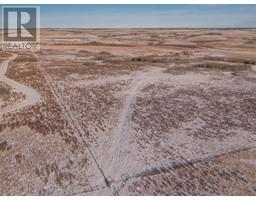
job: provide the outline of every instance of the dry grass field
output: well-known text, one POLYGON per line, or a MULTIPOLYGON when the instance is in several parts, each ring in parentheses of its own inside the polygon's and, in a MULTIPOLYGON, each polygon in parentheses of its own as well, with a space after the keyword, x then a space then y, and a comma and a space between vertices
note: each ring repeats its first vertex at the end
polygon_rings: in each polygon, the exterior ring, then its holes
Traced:
POLYGON ((35 53, 27 52, 0 52, 0 195, 256 195, 256 29, 41 29, 41 50, 35 53))

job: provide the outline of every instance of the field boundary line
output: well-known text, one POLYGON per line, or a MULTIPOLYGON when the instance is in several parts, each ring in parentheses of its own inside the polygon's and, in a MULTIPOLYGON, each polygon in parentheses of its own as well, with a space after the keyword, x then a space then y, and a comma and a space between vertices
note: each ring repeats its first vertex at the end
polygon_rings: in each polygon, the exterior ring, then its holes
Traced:
POLYGON ((58 93, 54 87, 54 85, 50 77, 44 68, 41 67, 39 62, 39 65, 37 65, 40 71, 45 78, 51 90, 57 101, 57 102, 62 109, 66 116, 68 118, 75 128, 79 136, 82 140, 82 146, 87 149, 87 150, 93 159, 97 167, 104 179, 104 181, 108 187, 109 183, 106 176, 105 176, 104 172, 97 161, 97 160, 85 139, 84 136, 89 134, 88 132, 86 133, 82 127, 76 121, 67 105, 64 102, 61 97, 58 93))

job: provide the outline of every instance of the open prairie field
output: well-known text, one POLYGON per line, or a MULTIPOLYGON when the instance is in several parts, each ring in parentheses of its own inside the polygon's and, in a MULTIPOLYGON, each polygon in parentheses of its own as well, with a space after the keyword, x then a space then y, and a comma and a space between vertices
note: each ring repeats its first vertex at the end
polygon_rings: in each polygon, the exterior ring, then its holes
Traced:
POLYGON ((27 52, 0 52, 0 194, 5 195, 256 195, 256 29, 41 29, 41 50, 35 53, 27 52))

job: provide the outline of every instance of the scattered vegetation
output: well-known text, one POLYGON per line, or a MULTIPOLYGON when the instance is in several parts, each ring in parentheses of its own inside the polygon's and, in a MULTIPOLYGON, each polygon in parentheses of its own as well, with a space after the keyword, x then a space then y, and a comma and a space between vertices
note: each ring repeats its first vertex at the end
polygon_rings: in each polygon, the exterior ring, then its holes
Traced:
MULTIPOLYGON (((207 156, 221 152, 225 153, 233 147, 254 145, 256 125, 256 107, 255 78, 252 71, 245 73, 233 73, 241 76, 228 75, 220 70, 240 71, 249 69, 255 62, 252 51, 245 56, 245 52, 239 56, 230 56, 233 49, 237 53, 240 49, 234 46, 228 58, 223 52, 233 42, 214 43, 215 36, 221 35, 226 38, 226 31, 204 30, 192 30, 139 30, 78 30, 67 31, 61 30, 56 35, 47 34, 49 42, 48 47, 38 52, 38 60, 32 54, 20 52, 15 61, 10 63, 7 73, 9 78, 38 91, 42 98, 38 104, 27 106, 14 112, 5 114, 0 120, 0 132, 4 136, 0 142, 0 155, 2 156, 0 168, 0 194, 28 194, 56 195, 87 194, 104 193, 103 177, 95 164, 99 165, 103 173, 110 168, 114 153, 120 151, 120 163, 116 163, 119 171, 114 174, 106 174, 113 185, 119 187, 126 178, 133 177, 120 191, 125 194, 184 195, 232 194, 227 186, 232 185, 236 187, 240 184, 247 189, 246 194, 255 194, 253 176, 245 177, 246 165, 237 165, 231 162, 216 163, 207 156), (212 49, 203 48, 201 43, 193 45, 185 41, 189 35, 193 38, 212 34, 213 41, 203 43, 212 49), (170 163, 171 168, 165 168, 165 161, 170 163), (186 161, 186 165, 176 165, 180 161, 186 161), (214 45, 221 45, 222 49, 214 48, 214 45), (233 165, 232 169, 227 169, 227 164, 233 165), (58 40, 62 41, 61 46, 57 46, 58 40), (191 163, 198 159, 199 164, 191 163), (80 39, 72 41, 74 36, 80 39), (148 46, 150 40, 154 46, 148 46), (6 151, 11 148, 11 154, 6 151), (129 162, 129 167, 123 164, 129 162), (85 44, 93 39, 97 40, 85 44), (61 33, 68 34, 62 37, 61 33), (35 62, 40 63, 40 67, 35 62)), ((8 87, 0 84, 0 98, 9 94, 8 87)), ((254 38, 246 29, 246 37, 254 38)), ((241 195, 241 190, 230 188, 241 195)), ((244 155, 241 160, 249 158, 244 155)), ((252 175, 255 170, 251 167, 252 175)))
POLYGON ((101 55, 113 55, 109 52, 105 51, 102 51, 98 53, 101 55))
POLYGON ((0 51, 0 62, 5 61, 3 60, 7 60, 5 59, 10 56, 10 54, 6 52, 2 51, 0 51))
POLYGON ((220 61, 234 63, 248 64, 255 65, 256 63, 256 57, 254 58, 238 57, 217 57, 211 56, 207 56, 203 59, 207 60, 218 61, 220 61))
POLYGON ((133 47, 133 45, 129 44, 125 44, 111 43, 105 43, 94 41, 88 43, 85 45, 96 46, 106 46, 121 47, 133 47))
POLYGON ((131 58, 131 61, 134 62, 143 62, 158 63, 167 63, 171 61, 171 56, 166 55, 166 56, 150 55, 146 56, 142 56, 136 57, 131 58))
POLYGON ((16 62, 36 62, 37 61, 36 57, 35 57, 31 55, 20 55, 13 61, 16 62))
POLYGON ((2 151, 6 150, 8 145, 7 141, 3 141, 1 142, 0 143, 0 151, 2 151))
POLYGON ((193 67, 198 68, 216 69, 219 70, 236 71, 242 71, 250 69, 250 65, 244 64, 238 64, 234 63, 234 64, 229 63, 215 62, 204 62, 206 63, 194 64, 193 67))
POLYGON ((82 54, 87 53, 85 54, 91 53, 89 51, 85 50, 80 50, 77 52, 82 54))
POLYGON ((0 83, 0 96, 3 96, 1 97, 5 96, 9 96, 11 93, 11 88, 6 85, 4 85, 0 83))

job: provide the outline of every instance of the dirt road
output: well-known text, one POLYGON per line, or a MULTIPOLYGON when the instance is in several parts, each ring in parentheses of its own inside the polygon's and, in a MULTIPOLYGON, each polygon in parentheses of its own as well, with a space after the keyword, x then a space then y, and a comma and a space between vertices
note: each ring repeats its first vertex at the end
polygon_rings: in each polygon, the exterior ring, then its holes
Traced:
POLYGON ((2 61, 4 62, 0 63, 0 81, 5 83, 11 86, 12 90, 18 93, 21 93, 25 95, 25 99, 20 102, 17 102, 16 104, 8 106, 2 109, 0 109, 0 116, 1 116, 8 113, 16 111, 28 106, 33 105, 40 101, 41 97, 39 93, 38 93, 33 89, 19 83, 11 79, 10 79, 5 75, 7 71, 8 67, 10 61, 14 60, 17 56, 16 54, 12 54, 12 56, 7 59, 9 60, 2 61))

